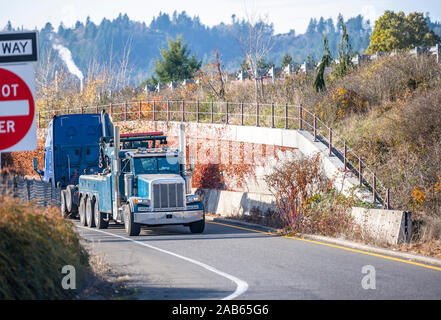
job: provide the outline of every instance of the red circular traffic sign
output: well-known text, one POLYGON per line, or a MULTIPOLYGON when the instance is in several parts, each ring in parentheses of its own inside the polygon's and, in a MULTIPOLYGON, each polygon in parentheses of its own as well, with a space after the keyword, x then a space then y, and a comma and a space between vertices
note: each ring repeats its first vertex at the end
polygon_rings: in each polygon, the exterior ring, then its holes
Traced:
POLYGON ((6 69, 0 68, 0 151, 11 147, 15 145, 25 137, 32 125, 35 113, 35 107, 33 95, 27 84, 16 74, 6 69))

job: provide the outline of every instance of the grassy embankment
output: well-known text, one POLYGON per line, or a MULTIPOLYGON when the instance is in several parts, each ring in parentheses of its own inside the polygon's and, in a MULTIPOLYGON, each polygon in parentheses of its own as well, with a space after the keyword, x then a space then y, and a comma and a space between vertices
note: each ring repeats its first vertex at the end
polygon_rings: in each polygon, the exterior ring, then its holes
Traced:
POLYGON ((0 299, 105 299, 118 298, 118 294, 125 285, 121 282, 110 283, 106 279, 106 273, 110 272, 102 258, 89 254, 84 247, 71 221, 61 218, 58 208, 42 208, 30 203, 22 203, 13 198, 0 194, 0 299), (75 289, 62 289, 62 278, 68 274, 62 274, 62 267, 69 264, 75 268, 75 289))

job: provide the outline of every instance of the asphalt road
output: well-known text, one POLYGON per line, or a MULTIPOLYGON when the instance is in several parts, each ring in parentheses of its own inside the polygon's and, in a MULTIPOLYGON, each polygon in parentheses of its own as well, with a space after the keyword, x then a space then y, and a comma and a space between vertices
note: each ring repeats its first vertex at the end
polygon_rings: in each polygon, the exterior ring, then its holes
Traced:
POLYGON ((320 243, 270 235, 245 228, 207 221, 204 234, 191 234, 188 227, 172 226, 142 229, 141 235, 137 237, 128 237, 125 233, 123 225, 111 224, 107 230, 100 230, 81 227, 77 224, 79 232, 83 238, 89 240, 88 244, 92 250, 102 253, 116 270, 131 276, 129 285, 139 289, 138 299, 341 299, 441 299, 441 268, 433 268, 382 257, 372 254, 349 250, 320 243))

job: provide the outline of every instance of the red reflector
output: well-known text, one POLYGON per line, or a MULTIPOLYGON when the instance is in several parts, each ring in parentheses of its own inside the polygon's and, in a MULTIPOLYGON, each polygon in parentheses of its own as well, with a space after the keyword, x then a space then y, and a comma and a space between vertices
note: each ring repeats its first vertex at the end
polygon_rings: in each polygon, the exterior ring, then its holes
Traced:
POLYGON ((148 132, 146 133, 132 133, 120 134, 120 137, 124 138, 125 137, 135 137, 152 136, 162 136, 163 134, 163 132, 148 132))

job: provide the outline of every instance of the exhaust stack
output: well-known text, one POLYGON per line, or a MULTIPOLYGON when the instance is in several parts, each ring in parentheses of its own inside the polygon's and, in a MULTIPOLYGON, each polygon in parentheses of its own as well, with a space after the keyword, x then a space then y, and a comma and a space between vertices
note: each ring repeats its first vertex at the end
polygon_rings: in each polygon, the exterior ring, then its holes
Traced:
POLYGON ((120 145, 120 131, 118 126, 114 126, 114 161, 113 165, 114 175, 114 183, 115 181, 114 190, 114 204, 113 202, 114 209, 113 211, 117 216, 113 218, 115 218, 119 221, 121 215, 119 211, 120 205, 119 178, 120 174, 119 149, 120 145))
POLYGON ((180 157, 179 162, 181 165, 181 169, 184 177, 185 183, 185 188, 186 194, 192 193, 191 192, 191 172, 187 170, 187 154, 186 150, 185 131, 185 127, 183 123, 181 123, 179 127, 179 141, 180 157))

